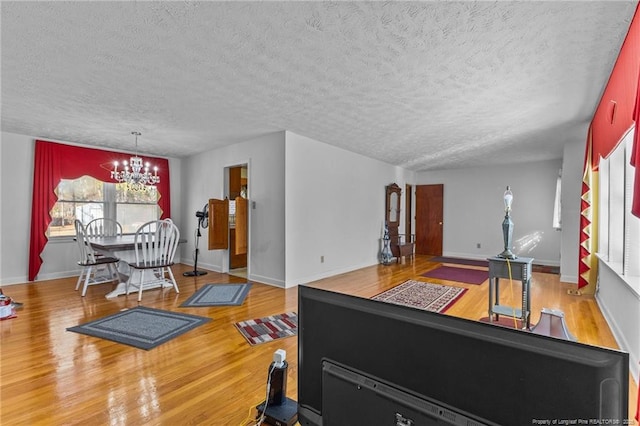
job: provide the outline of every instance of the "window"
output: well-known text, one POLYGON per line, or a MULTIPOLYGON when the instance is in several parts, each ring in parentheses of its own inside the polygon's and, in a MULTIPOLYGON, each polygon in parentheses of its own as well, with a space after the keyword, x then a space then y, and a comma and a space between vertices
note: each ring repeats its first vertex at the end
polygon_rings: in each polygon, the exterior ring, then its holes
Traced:
POLYGON ((78 219, 85 224, 94 219, 103 217, 116 219, 122 225, 124 233, 134 233, 138 227, 146 222, 160 218, 161 212, 158 204, 159 194, 156 187, 150 187, 148 191, 129 191, 126 184, 107 183, 88 176, 84 176, 73 180, 63 178, 55 189, 58 199, 50 212, 52 220, 47 233, 48 237, 75 236, 74 220, 78 219))
POLYGON ((633 175, 634 168, 630 164, 630 157, 633 140, 633 130, 626 134, 622 141, 614 151, 605 159, 601 159, 599 167, 599 246, 598 255, 615 271, 629 282, 636 280, 640 277, 640 265, 637 261, 640 256, 640 219, 631 214, 631 208, 634 182, 633 175))

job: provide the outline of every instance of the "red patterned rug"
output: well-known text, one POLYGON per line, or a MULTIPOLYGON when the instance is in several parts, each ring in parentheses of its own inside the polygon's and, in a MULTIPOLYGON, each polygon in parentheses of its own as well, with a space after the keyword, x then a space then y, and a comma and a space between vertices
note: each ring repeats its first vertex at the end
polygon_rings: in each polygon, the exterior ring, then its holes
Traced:
POLYGON ((238 330, 248 342, 251 346, 283 338, 297 335, 298 316, 294 311, 282 314, 238 322, 234 324, 238 330))
POLYGON ((430 283, 412 280, 409 280, 401 284, 375 296, 372 299, 426 310, 434 312, 443 313, 455 303, 468 289, 464 288, 430 283))
POLYGON ((430 261, 444 263, 448 263, 468 265, 473 266, 488 267, 490 263, 486 260, 476 259, 469 259, 450 257, 438 256, 440 257, 434 257, 430 259, 430 261))
POLYGON ((422 274, 423 277, 441 279, 450 281, 454 281, 478 285, 488 280, 488 270, 483 270, 445 266, 441 266, 422 274))

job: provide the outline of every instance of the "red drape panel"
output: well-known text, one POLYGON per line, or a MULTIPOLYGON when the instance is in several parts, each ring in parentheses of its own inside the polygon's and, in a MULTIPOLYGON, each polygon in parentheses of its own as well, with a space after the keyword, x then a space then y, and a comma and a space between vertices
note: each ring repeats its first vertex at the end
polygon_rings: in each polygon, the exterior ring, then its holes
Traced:
POLYGON ((633 113, 636 100, 636 93, 640 68, 640 3, 636 8, 635 13, 624 41, 591 123, 593 132, 592 165, 597 171, 600 156, 605 159, 615 149, 622 138, 633 125, 633 113))
MULTIPOLYGON (((111 181, 110 172, 114 161, 121 162, 130 158, 131 154, 122 153, 68 145, 45 141, 35 140, 34 174, 28 277, 29 281, 33 281, 39 272, 42 263, 41 254, 47 242, 46 231, 51 221, 50 211, 57 200, 55 190, 61 179, 75 179, 85 175, 91 176, 99 180, 107 182, 111 181)), ((169 166, 167 159, 142 156, 159 168, 160 183, 156 186, 161 196, 158 204, 162 212, 162 218, 170 217, 170 199, 169 166)))
MULTIPOLYGON (((585 151, 589 158, 584 162, 582 197, 583 206, 581 210, 580 225, 579 288, 595 283, 597 275, 596 270, 597 264, 594 255, 597 250, 597 244, 594 240, 597 234, 594 227, 598 225, 594 220, 593 211, 598 205, 590 181, 598 169, 600 157, 606 158, 616 147, 624 135, 633 124, 633 115, 634 107, 637 102, 636 95, 638 84, 638 73, 640 69, 640 4, 638 4, 627 34, 590 126, 585 151)), ((636 184, 635 198, 638 198, 638 184, 636 184)), ((639 180, 636 167, 636 182, 639 180)), ((638 162, 637 154, 634 161, 638 162)))

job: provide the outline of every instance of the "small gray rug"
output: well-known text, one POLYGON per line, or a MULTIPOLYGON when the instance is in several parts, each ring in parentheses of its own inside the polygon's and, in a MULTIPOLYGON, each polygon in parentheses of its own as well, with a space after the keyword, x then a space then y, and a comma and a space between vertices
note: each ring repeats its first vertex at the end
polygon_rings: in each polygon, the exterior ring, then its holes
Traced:
POLYGON ((220 306, 237 306, 242 304, 251 287, 248 282, 243 284, 208 284, 199 289, 180 306, 183 307, 197 307, 220 306))
POLYGON ((122 311, 104 318, 69 328, 66 330, 78 333, 101 338, 147 350, 151 349, 176 337, 211 320, 210 318, 143 307, 139 306, 128 310, 122 311))

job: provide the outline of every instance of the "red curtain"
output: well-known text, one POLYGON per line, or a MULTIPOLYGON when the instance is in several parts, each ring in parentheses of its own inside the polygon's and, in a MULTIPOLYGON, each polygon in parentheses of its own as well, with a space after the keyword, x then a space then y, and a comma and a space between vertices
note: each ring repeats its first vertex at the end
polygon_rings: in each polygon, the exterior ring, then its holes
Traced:
MULTIPOLYGON (((631 165, 635 167, 634 182, 634 190, 632 206, 632 214, 640 218, 640 72, 639 74, 635 107, 633 116, 635 123, 634 139, 631 160, 631 165)), ((635 419, 640 422, 640 380, 638 380, 638 398, 635 419)))
MULTIPOLYGON (((114 161, 121 162, 130 158, 130 154, 121 153, 36 140, 35 145, 34 172, 28 276, 29 281, 33 281, 36 277, 42 264, 41 254, 47 242, 46 232, 51 221, 50 212, 57 200, 55 190, 61 179, 74 179, 87 175, 105 182, 111 181, 110 173, 114 161)), ((161 218, 166 218, 170 216, 170 199, 169 168, 168 159, 143 156, 159 168, 160 183, 156 185, 161 196, 158 204, 162 212, 161 218)))
MULTIPOLYGON (((597 275, 597 263, 594 256, 597 249, 595 227, 597 223, 593 210, 598 206, 593 191, 593 187, 589 181, 598 169, 600 157, 606 158, 616 147, 627 131, 634 125, 632 118, 636 117, 636 129, 638 125, 637 115, 632 112, 638 101, 636 95, 638 88, 638 74, 640 70, 640 4, 638 4, 627 34, 613 69, 591 122, 585 152, 589 158, 585 162, 582 196, 583 205, 581 209, 579 271, 578 289, 591 284, 594 288, 597 275)), ((640 207, 640 186, 637 182, 634 193, 634 208, 637 212, 640 207)), ((638 165, 634 181, 638 182, 638 165)), ((634 160, 636 164, 640 161, 636 153, 634 160)), ((636 139, 635 152, 639 150, 636 139)))
POLYGON ((640 218, 640 72, 637 85, 635 107, 633 115, 633 119, 635 122, 635 126, 634 139, 631 160, 631 165, 635 167, 634 190, 631 213, 640 218))

